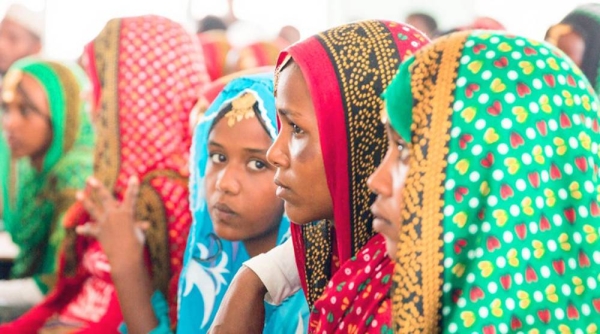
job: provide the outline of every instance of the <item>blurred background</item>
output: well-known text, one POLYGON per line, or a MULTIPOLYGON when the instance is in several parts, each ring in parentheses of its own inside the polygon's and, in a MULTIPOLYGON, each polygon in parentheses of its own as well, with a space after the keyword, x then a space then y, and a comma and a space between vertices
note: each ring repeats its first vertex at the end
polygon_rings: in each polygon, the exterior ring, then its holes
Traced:
POLYGON ((22 0, 18 1, 0 0, 0 16, 11 3, 19 3, 36 10, 43 10, 45 17, 45 55, 61 59, 74 59, 80 54, 84 44, 92 39, 111 17, 147 14, 160 14, 182 23, 192 31, 197 30, 197 21, 207 15, 227 16, 229 3, 236 18, 244 23, 230 28, 232 44, 246 44, 258 39, 272 38, 283 25, 294 25, 300 32, 302 38, 335 25, 360 19, 374 18, 404 21, 409 13, 417 11, 429 14, 437 20, 439 31, 449 30, 466 24, 481 16, 493 17, 509 30, 534 38, 543 39, 547 28, 558 21, 577 5, 589 2, 585 0, 505 0, 501 1, 479 0, 97 0, 22 0))

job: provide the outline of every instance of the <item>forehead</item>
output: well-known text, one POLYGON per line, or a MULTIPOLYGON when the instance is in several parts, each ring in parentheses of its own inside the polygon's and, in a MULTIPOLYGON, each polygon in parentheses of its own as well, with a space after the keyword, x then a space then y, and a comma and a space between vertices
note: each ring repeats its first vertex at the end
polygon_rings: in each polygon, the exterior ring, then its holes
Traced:
POLYGON ((276 105, 278 109, 283 109, 291 111, 300 111, 296 109, 306 110, 307 109, 312 109, 312 99, 304 77, 301 70, 294 62, 286 66, 280 73, 278 78, 277 87, 276 105))

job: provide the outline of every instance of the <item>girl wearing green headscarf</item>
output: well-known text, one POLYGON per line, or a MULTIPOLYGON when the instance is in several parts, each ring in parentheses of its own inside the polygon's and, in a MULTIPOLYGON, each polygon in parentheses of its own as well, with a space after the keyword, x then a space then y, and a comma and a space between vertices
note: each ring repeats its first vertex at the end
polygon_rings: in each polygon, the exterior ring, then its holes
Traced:
MULTIPOLYGON (((387 238, 397 242, 393 295, 393 321, 397 333, 597 333, 600 314, 599 250, 600 182, 598 178, 600 132, 597 97, 590 83, 568 57, 551 45, 501 33, 476 31, 450 35, 417 52, 412 60, 406 61, 385 94, 387 111, 395 145, 389 148, 400 159, 404 159, 408 169, 405 182, 388 182, 402 188, 398 199, 401 206, 397 216, 387 218, 396 224, 396 233, 387 238)), ((382 195, 395 193, 371 186, 382 195)))
POLYGON ((30 306, 38 302, 54 283, 57 251, 65 232, 62 225, 62 220, 67 209, 74 203, 76 190, 84 188, 86 178, 92 174, 94 137, 84 96, 88 83, 82 69, 53 62, 33 59, 26 59, 15 63, 4 77, 2 95, 2 104, 3 164, 1 174, 3 215, 5 226, 13 241, 20 249, 10 273, 10 280, 0 281, 0 300, 3 306, 30 306))

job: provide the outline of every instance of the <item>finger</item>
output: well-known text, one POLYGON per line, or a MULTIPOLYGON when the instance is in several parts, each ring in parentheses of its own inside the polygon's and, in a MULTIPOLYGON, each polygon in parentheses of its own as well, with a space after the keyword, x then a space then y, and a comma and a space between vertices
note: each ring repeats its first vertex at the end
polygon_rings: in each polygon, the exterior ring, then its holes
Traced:
POLYGON ((100 230, 98 226, 99 225, 89 222, 82 225, 77 226, 76 229, 76 233, 79 235, 87 237, 97 238, 100 230))
POLYGON ((123 203, 122 205, 126 208, 128 208, 134 211, 139 191, 139 182, 136 176, 131 176, 128 180, 128 185, 124 196, 123 203))
POLYGON ((145 232, 149 230, 151 227, 151 223, 148 221, 139 221, 137 222, 136 223, 136 227, 141 230, 145 232))
POLYGON ((117 204, 117 203, 112 194, 105 186, 94 177, 90 177, 88 180, 88 184, 93 188, 94 196, 98 199, 99 203, 104 207, 113 206, 117 204))
POLYGON ((96 222, 97 220, 97 222, 101 220, 102 211, 100 207, 93 201, 91 197, 87 196, 82 192, 81 191, 76 194, 77 199, 78 199, 85 209, 96 222))

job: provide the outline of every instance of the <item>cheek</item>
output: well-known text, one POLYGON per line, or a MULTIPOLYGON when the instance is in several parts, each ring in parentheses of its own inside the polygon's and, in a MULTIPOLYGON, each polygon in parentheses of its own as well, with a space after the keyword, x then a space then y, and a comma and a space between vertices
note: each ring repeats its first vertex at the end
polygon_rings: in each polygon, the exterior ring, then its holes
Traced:
POLYGON ((268 224, 277 216, 281 216, 283 209, 283 201, 276 196, 276 191, 277 187, 273 182, 274 172, 269 172, 267 173, 263 173, 259 176, 254 175, 250 177, 250 181, 245 188, 246 190, 244 198, 240 202, 244 203, 248 213, 254 217, 256 222, 261 225, 268 224))
POLYGON ((29 134, 28 137, 37 145, 41 146, 45 145, 49 145, 52 138, 52 130, 50 124, 44 120, 40 118, 35 118, 37 119, 25 123, 26 126, 23 127, 24 131, 29 134))
POLYGON ((261 173, 258 175, 249 175, 246 179, 246 186, 245 186, 247 198, 243 199, 246 203, 254 205, 254 203, 260 202, 260 204, 267 203, 267 205, 274 203, 274 200, 277 199, 276 192, 277 187, 273 180, 275 175, 274 171, 268 171, 270 172, 261 173))
POLYGON ((217 174, 213 168, 212 168, 210 163, 209 162, 206 169, 206 173, 204 179, 204 184, 203 184, 205 195, 207 201, 210 201, 216 187, 217 174))
POLYGON ((290 147, 290 155, 291 157, 290 166, 297 180, 311 189, 315 186, 319 189, 321 184, 326 187, 326 184, 323 161, 321 156, 320 143, 304 139, 302 140, 292 140, 290 147), (313 180, 314 182, 306 183, 305 180, 313 180))

